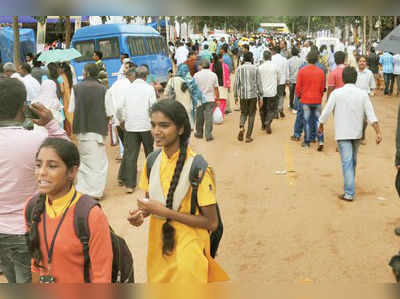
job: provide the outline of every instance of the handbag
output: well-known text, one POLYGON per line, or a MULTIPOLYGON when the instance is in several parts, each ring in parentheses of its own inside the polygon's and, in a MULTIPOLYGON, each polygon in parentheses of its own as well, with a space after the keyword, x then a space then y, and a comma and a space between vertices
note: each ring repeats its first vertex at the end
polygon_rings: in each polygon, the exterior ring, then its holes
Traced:
POLYGON ((171 86, 168 91, 168 100, 176 100, 176 93, 174 85, 175 78, 173 78, 175 77, 171 78, 172 82, 171 86))

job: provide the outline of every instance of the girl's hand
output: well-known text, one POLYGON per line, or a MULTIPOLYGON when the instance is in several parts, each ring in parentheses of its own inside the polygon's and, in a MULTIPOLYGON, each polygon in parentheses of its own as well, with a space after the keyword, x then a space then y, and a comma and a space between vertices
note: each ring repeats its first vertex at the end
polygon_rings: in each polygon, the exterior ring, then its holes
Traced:
POLYGON ((132 225, 137 227, 143 224, 144 220, 143 211, 139 210, 141 209, 135 209, 137 210, 130 211, 129 214, 130 214, 127 219, 130 223, 132 225))
POLYGON ((157 215, 158 216, 167 218, 167 216, 169 209, 167 208, 159 202, 155 200, 147 199, 138 199, 138 206, 141 210, 142 209, 151 214, 157 215))

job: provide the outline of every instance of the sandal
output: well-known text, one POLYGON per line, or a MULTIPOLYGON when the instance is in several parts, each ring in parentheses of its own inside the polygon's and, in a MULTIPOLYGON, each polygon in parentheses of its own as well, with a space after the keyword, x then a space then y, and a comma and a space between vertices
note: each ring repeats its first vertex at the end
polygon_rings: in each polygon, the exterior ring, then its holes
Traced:
POLYGON ((248 143, 252 142, 253 140, 251 137, 247 137, 245 142, 248 143))
POLYGON ((244 129, 240 130, 240 131, 238 135, 238 139, 239 141, 243 141, 244 137, 244 129))

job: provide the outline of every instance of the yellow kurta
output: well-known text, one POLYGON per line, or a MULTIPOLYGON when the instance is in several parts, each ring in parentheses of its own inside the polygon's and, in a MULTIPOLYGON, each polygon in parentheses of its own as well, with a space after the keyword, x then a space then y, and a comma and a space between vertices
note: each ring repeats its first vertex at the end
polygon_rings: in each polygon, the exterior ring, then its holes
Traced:
MULTIPOLYGON (((171 256, 162 255, 162 227, 166 220, 151 216, 150 217, 149 240, 147 262, 147 274, 148 282, 152 283, 173 282, 204 283, 229 280, 229 277, 210 255, 210 245, 209 232, 204 229, 196 228, 174 221, 169 222, 175 229, 175 248, 171 256)), ((179 155, 179 151, 169 159, 163 150, 161 156, 160 175, 163 194, 166 198, 179 155)), ((216 204, 216 197, 215 188, 210 169, 208 169, 205 174, 198 190, 198 202, 200 206, 205 206, 216 204)), ((190 214, 191 200, 191 187, 182 202, 179 212, 190 214)), ((139 187, 147 193, 149 189, 149 184, 146 172, 146 164, 140 179, 139 187)), ((186 159, 195 156, 194 152, 188 147, 186 159)))

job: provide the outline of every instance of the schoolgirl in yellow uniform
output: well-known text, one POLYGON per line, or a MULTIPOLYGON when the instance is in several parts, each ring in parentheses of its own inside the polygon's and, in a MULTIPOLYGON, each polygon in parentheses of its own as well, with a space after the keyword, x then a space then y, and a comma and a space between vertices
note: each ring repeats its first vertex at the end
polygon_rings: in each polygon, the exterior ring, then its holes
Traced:
POLYGON ((191 203, 191 189, 188 177, 188 165, 195 154, 188 145, 191 129, 189 118, 183 105, 177 101, 162 100, 152 106, 150 113, 152 126, 152 132, 156 145, 162 148, 158 163, 156 161, 151 169, 150 182, 147 176, 146 164, 142 173, 139 187, 146 192, 146 199, 138 199, 138 208, 131 212, 128 219, 133 226, 140 226, 143 222, 145 217, 150 216, 149 240, 147 262, 147 274, 148 282, 154 283, 167 282, 175 282, 204 283, 229 280, 228 276, 210 255, 210 239, 209 232, 215 230, 218 225, 215 188, 211 170, 208 168, 198 188, 198 203, 200 208, 196 215, 190 215, 191 203))

